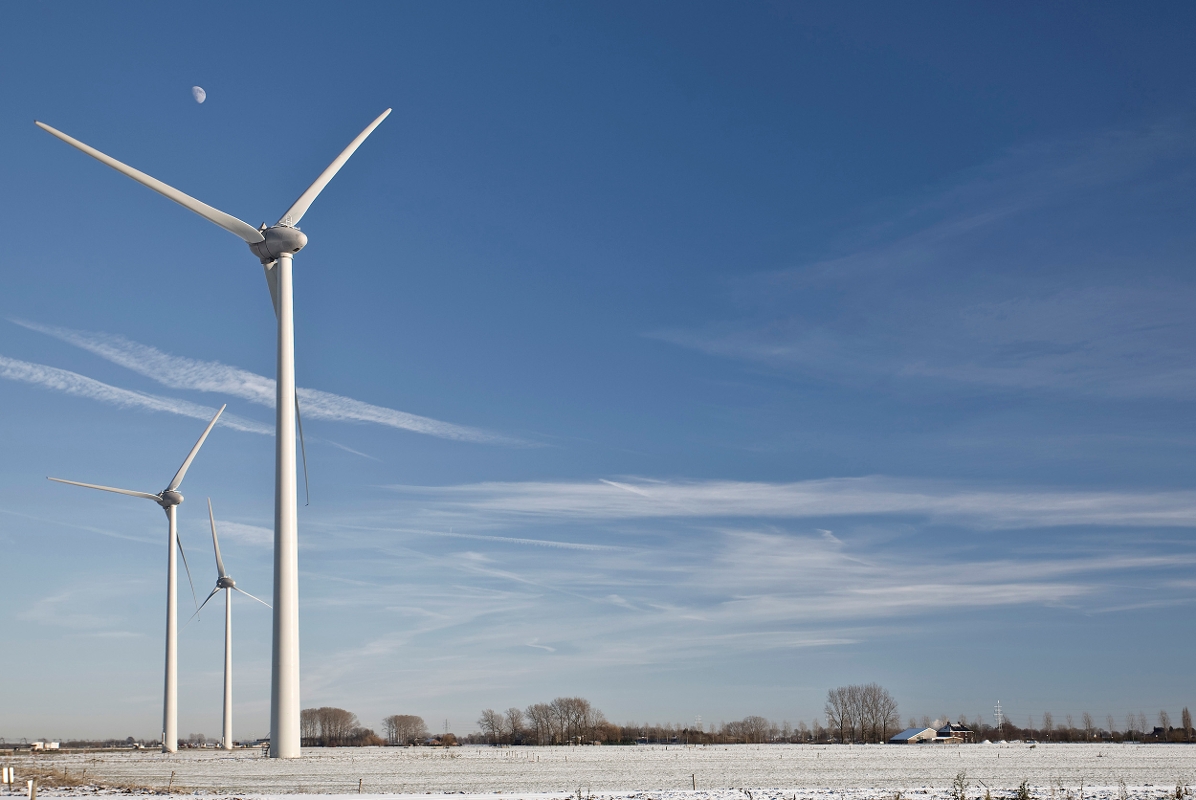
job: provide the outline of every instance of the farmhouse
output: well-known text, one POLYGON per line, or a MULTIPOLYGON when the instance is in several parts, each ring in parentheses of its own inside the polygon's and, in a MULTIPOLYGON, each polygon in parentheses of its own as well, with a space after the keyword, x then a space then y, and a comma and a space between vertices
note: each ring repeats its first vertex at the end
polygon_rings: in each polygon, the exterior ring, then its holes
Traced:
POLYGON ((944 743, 948 744, 961 743, 975 743, 975 735, 973 731, 965 726, 960 724, 953 724, 949 722, 937 730, 936 735, 933 740, 936 743, 944 743))
POLYGON ((888 740, 890 744, 952 744, 975 743, 975 733, 964 725, 948 723, 937 729, 928 727, 912 727, 902 731, 888 740))

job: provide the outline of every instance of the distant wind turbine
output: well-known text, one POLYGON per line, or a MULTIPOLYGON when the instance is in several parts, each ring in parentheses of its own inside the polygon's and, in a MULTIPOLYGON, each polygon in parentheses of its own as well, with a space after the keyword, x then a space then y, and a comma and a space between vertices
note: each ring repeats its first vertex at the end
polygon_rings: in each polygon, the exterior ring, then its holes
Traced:
POLYGON ((164 510, 168 519, 169 541, 168 554, 166 643, 162 746, 163 752, 176 752, 178 739, 177 718, 177 572, 176 549, 181 550, 176 523, 177 507, 185 499, 178 490, 190 466, 213 427, 227 406, 222 405, 195 444, 166 488, 156 494, 48 477, 52 481, 149 499, 159 504, 164 510))
POLYGON ((299 197, 274 226, 256 228, 235 217, 214 208, 43 123, 34 123, 63 141, 241 238, 263 264, 277 319, 276 454, 273 631, 270 757, 295 759, 301 756, 299 659, 296 454, 295 449, 297 408, 294 369, 294 330, 292 280, 293 256, 307 244, 308 237, 296 227, 315 199, 374 129, 392 112, 388 108, 365 128, 299 197))
POLYGON ((270 608, 268 604, 238 587, 232 577, 226 572, 220 552, 211 501, 209 497, 208 502, 209 514, 216 564, 218 575, 215 587, 196 611, 196 616, 212 597, 222 590, 225 590, 225 649, 223 711, 223 724, 221 746, 226 750, 233 750, 232 725, 232 649, 231 626, 231 593, 235 590, 270 608))

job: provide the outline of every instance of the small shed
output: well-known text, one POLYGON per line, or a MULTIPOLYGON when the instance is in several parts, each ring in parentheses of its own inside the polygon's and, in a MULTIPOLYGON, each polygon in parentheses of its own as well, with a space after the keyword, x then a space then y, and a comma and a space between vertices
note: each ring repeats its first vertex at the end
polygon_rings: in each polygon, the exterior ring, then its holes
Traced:
POLYGON ((934 728, 927 727, 923 728, 919 727, 913 727, 902 731, 889 739, 888 744, 915 744, 930 741, 935 738, 936 732, 934 728))

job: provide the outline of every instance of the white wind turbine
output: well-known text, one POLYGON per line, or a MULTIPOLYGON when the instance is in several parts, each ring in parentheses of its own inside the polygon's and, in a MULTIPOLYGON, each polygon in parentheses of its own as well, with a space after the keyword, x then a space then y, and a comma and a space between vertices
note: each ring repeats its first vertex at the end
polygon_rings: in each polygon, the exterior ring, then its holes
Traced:
POLYGON ((295 434, 296 410, 292 278, 293 256, 307 244, 307 237, 296 226, 319 194, 362 143, 391 112, 388 108, 358 135, 291 206, 274 226, 255 228, 113 158, 39 121, 35 124, 65 142, 243 239, 263 265, 277 317, 276 451, 273 628, 270 757, 295 758, 300 756, 300 727, 297 530, 297 500, 295 434))
POLYGON ((218 576, 215 587, 195 612, 197 616, 207 602, 221 590, 225 590, 225 649, 223 711, 223 721, 221 745, 223 749, 231 751, 233 747, 232 728, 232 656, 231 615, 232 591, 238 591, 270 608, 268 604, 237 586, 232 577, 226 572, 220 552, 211 501, 209 497, 208 501, 209 515, 218 576))
POLYGON ((177 724, 177 572, 176 549, 181 550, 177 532, 177 506, 183 502, 183 496, 178 490, 192 462, 226 406, 222 405, 195 444, 166 488, 156 494, 116 488, 49 477, 53 481, 148 499, 158 503, 164 510, 168 519, 169 539, 167 581, 167 613, 162 748, 163 752, 176 752, 178 739, 177 724))

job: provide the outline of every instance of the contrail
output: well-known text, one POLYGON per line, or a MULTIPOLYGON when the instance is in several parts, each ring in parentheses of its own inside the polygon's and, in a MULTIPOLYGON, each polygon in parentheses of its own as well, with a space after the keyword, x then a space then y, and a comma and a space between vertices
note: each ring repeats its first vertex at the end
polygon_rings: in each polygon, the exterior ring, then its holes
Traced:
MULTIPOLYGON (((172 355, 117 335, 79 331, 11 318, 13 323, 71 344, 172 388, 217 393, 239 397, 270 408, 274 408, 276 391, 273 379, 215 361, 205 361, 172 355)), ((519 439, 375 405, 320 390, 299 388, 298 393, 304 418, 371 423, 451 440, 513 446, 528 446, 528 442, 519 439)))
MULTIPOLYGON (((207 421, 212 417, 215 409, 183 400, 119 388, 70 371, 0 356, 0 377, 40 386, 75 396, 96 400, 120 407, 175 414, 207 421)), ((224 414, 218 424, 242 431, 272 436, 275 431, 269 426, 231 414, 224 414)))

